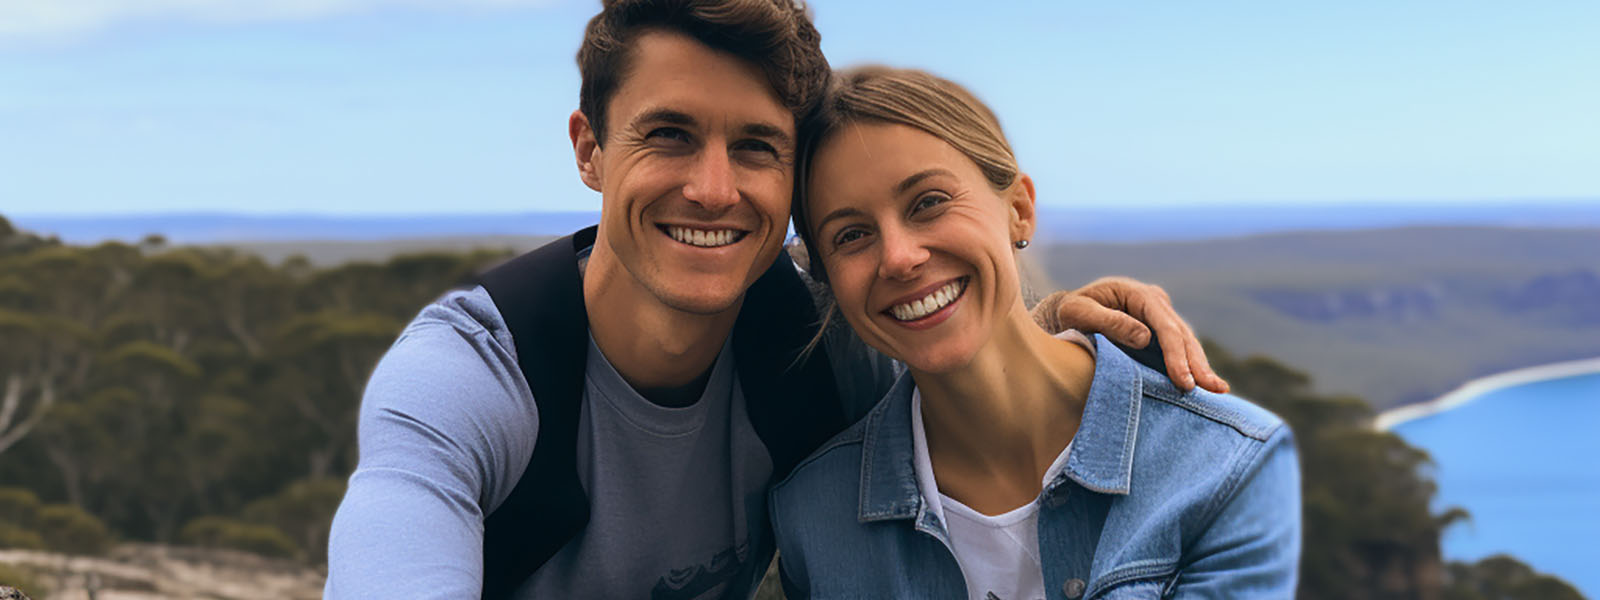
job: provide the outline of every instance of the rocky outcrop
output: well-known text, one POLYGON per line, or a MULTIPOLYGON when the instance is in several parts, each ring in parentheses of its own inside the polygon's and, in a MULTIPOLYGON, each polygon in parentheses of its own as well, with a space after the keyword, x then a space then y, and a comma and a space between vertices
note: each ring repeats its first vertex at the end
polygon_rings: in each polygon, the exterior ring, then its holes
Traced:
POLYGON ((50 586, 49 596, 25 589, 35 600, 146 600, 204 598, 208 599, 267 600, 320 599, 325 573, 290 561, 270 559, 234 551, 141 544, 126 544, 118 547, 105 557, 89 557, 23 550, 0 550, 0 564, 23 568, 32 572, 40 585, 50 586))

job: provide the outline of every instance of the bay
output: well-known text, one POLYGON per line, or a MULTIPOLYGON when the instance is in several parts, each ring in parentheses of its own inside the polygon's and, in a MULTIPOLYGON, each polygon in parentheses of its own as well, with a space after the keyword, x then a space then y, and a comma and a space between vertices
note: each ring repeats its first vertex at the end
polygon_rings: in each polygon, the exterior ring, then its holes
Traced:
POLYGON ((1433 456, 1437 486, 1436 508, 1461 507, 1470 511, 1473 520, 1453 526, 1442 538, 1443 554, 1450 560, 1474 561, 1496 553, 1509 553, 1540 571, 1556 575, 1578 587, 1588 597, 1600 598, 1600 464, 1600 373, 1566 375, 1490 389, 1448 410, 1395 424, 1391 431, 1433 456))

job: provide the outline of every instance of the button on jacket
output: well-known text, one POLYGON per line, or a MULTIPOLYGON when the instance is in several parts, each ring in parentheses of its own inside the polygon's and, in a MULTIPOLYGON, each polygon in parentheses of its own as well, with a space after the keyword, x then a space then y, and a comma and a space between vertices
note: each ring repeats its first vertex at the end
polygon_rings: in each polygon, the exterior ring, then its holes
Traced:
MULTIPOLYGON (((1062 472, 1041 491, 1038 533, 1045 586, 1052 599, 1179 598, 1292 598, 1294 593, 1301 540, 1300 477, 1291 431, 1276 415, 1239 398, 1198 390, 1182 393, 1162 374, 1138 364, 1098 335, 1095 373, 1083 417, 1062 472)), ((952 552, 946 527, 923 502, 915 469, 911 411, 912 379, 906 374, 865 418, 828 442, 772 490, 770 514, 776 531, 784 585, 790 598, 962 598, 966 583, 952 552)))

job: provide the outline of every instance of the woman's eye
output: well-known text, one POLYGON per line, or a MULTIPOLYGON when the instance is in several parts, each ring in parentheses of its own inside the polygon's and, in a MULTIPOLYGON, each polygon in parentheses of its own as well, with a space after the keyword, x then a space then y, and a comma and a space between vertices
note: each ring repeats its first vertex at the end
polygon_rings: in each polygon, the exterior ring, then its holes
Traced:
POLYGON ((930 193, 917 199, 913 206, 912 211, 914 213, 931 208, 950 200, 950 197, 941 193, 930 193))
POLYGON ((834 236, 834 246, 842 246, 865 237, 866 233, 859 229, 845 229, 834 236))

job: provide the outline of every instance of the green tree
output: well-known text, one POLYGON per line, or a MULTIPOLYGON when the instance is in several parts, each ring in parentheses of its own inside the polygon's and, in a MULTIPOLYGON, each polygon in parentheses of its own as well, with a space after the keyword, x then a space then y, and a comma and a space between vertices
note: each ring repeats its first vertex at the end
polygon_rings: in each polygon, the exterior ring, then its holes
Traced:
POLYGON ((1442 597, 1446 600, 1583 600, 1583 596, 1569 584, 1559 578, 1535 572, 1532 568, 1504 554, 1487 557, 1475 563, 1451 562, 1446 573, 1447 584, 1442 597))

